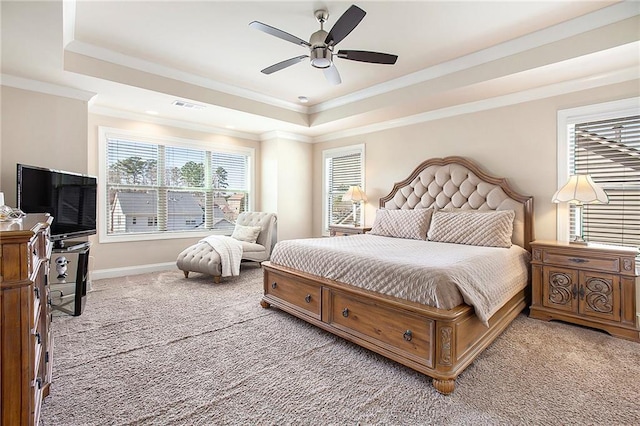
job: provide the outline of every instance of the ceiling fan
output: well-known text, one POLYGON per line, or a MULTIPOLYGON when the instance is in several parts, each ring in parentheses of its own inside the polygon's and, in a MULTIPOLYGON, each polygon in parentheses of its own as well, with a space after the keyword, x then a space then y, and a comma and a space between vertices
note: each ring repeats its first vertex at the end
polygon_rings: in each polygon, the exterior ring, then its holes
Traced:
POLYGON ((260 71, 265 74, 271 74, 298 63, 309 57, 312 67, 323 69, 326 79, 332 84, 336 85, 341 83, 341 77, 334 63, 334 57, 362 62, 394 65, 397 59, 397 55, 377 52, 354 50, 339 50, 334 54, 334 47, 348 35, 359 24, 367 13, 353 4, 337 21, 328 33, 323 29, 323 25, 327 20, 329 15, 327 10, 317 10, 314 14, 320 25, 320 29, 312 34, 308 42, 281 30, 257 21, 250 22, 249 26, 284 40, 309 48, 309 54, 297 56, 275 64, 260 71))

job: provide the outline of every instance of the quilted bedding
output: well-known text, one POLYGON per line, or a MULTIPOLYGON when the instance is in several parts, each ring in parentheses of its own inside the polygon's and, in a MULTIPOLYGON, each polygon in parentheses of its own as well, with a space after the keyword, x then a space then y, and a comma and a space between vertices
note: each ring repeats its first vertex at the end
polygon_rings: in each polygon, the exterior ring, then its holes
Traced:
POLYGON ((380 293, 442 309, 451 309, 463 303, 473 306, 479 319, 488 325, 488 319, 507 301, 527 285, 529 253, 521 247, 514 245, 509 248, 484 247, 397 238, 363 234, 342 237, 287 240, 277 243, 271 256, 271 263, 280 265, 380 293))

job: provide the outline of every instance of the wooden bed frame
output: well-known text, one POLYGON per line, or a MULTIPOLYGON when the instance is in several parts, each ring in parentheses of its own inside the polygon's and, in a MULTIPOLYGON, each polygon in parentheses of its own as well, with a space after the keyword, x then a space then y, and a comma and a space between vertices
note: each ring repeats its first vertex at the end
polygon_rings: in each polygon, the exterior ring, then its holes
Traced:
MULTIPOLYGON (((433 378, 433 385, 439 393, 448 394, 454 391, 456 378, 484 349, 492 343, 529 302, 529 285, 506 303, 501 309, 490 318, 488 328, 477 318, 472 307, 464 304, 450 310, 439 309, 363 289, 289 268, 264 262, 264 295, 260 305, 264 308, 274 306, 323 329, 407 366, 433 378)), ((532 218, 533 198, 519 194, 511 189, 506 180, 489 176, 468 160, 460 157, 427 160, 419 165, 408 178, 395 184, 390 194, 380 199, 380 208, 386 207, 398 191, 411 185, 423 170, 433 166, 462 165, 482 181, 499 186, 509 198, 522 204, 524 213, 524 245, 527 250, 532 239, 532 218)))

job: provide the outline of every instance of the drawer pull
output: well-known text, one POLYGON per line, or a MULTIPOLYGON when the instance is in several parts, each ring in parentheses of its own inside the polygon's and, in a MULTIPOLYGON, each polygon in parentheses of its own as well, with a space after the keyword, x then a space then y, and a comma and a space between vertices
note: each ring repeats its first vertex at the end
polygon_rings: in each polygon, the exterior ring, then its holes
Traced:
POLYGON ((307 295, 306 295, 305 299, 306 303, 310 303, 312 298, 310 294, 309 294, 307 295))
POLYGON ((41 344, 41 336, 39 332, 34 331, 34 332, 31 333, 36 337, 36 339, 38 344, 41 344))
POLYGON ((34 293, 36 298, 39 299, 40 297, 39 292, 39 288, 35 287, 34 288, 34 293))
POLYGON ((344 310, 342 312, 343 317, 345 317, 345 318, 349 316, 349 310, 348 308, 344 308, 344 310))
POLYGON ((590 261, 588 259, 578 258, 568 258, 568 261, 576 263, 586 263, 590 261))
POLYGON ((277 286, 277 282, 273 282, 271 285, 272 289, 275 289, 277 286))
POLYGON ((578 293, 577 286, 575 283, 572 287, 572 290, 571 290, 573 298, 575 299, 576 298, 578 293))
POLYGON ((42 387, 42 380, 41 378, 37 378, 32 382, 32 386, 37 388, 39 391, 42 387))
POLYGON ((584 286, 581 285, 580 288, 579 293, 581 301, 582 300, 584 300, 585 292, 584 286))
POLYGON ((412 339, 412 334, 411 330, 406 330, 403 335, 404 340, 409 341, 413 340, 412 339))

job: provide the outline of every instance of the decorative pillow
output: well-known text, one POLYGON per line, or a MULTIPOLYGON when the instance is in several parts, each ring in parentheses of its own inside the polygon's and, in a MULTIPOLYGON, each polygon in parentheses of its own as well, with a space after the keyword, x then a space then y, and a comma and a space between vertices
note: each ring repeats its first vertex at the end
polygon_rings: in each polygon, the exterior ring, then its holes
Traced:
POLYGON ((255 243, 260 233, 262 228, 258 226, 245 226, 237 224, 236 225, 231 237, 240 241, 243 241, 251 243, 255 243))
POLYGON ((376 235, 401 238, 425 240, 427 232, 433 211, 433 209, 417 209, 413 210, 401 209, 390 210, 382 209, 378 209, 376 213, 376 217, 370 233, 376 235))
POLYGON ((514 210, 506 210, 502 211, 437 211, 433 215, 428 233, 428 240, 432 241, 491 247, 511 247, 512 243, 511 239, 515 214, 514 210))

